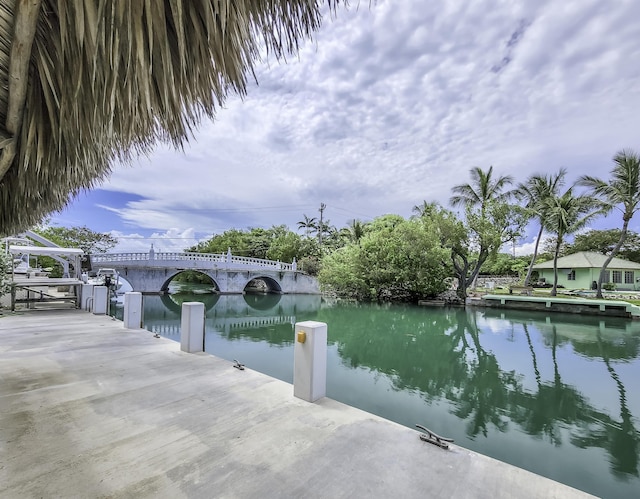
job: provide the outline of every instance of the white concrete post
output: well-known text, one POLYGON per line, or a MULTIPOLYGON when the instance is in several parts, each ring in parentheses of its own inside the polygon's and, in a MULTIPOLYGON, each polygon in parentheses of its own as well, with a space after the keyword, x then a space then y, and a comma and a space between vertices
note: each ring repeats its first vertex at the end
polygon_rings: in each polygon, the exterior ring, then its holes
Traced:
POLYGON ((189 353, 204 352, 204 329, 205 311, 204 304, 199 302, 184 302, 182 305, 181 328, 181 350, 189 353))
POLYGON ((93 313, 97 315, 103 315, 107 313, 108 298, 108 288, 105 286, 95 286, 93 290, 93 313))
POLYGON ((327 336, 327 324, 320 322, 310 321, 296 323, 294 331, 295 336, 294 357, 294 396, 313 403, 326 395, 327 336))
POLYGON ((90 284, 82 284, 80 292, 81 302, 81 309, 87 311, 92 311, 92 301, 94 285, 90 284))
POLYGON ((125 329, 138 329, 142 327, 142 293, 138 292, 126 292, 124 296, 124 316, 123 320, 125 329))

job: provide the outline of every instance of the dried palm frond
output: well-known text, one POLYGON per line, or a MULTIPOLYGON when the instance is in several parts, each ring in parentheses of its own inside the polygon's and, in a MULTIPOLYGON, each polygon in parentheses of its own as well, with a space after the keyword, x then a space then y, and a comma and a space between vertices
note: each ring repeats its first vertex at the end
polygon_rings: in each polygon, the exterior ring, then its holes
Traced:
MULTIPOLYGON (((159 139, 180 147, 203 117, 214 118, 217 109, 231 92, 243 95, 262 43, 276 58, 296 51, 300 41, 317 29, 321 23, 320 0, 3 0, 0 6, 0 235, 20 230, 36 223, 45 215, 64 206, 70 197, 106 178, 115 160, 127 161, 134 155, 147 152, 159 139)), ((340 0, 323 0, 333 9, 340 0)))

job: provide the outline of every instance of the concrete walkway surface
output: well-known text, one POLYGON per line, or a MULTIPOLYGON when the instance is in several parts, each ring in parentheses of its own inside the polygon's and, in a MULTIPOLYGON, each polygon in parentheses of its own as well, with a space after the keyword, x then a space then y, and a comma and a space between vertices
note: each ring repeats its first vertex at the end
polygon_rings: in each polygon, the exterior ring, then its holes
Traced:
POLYGON ((233 369, 232 363, 207 354, 181 353, 179 344, 144 330, 124 330, 122 322, 76 310, 45 310, 0 317, 0 498, 62 497, 166 498, 520 498, 575 498, 589 495, 564 485, 454 445, 447 451, 421 441, 416 431, 326 398, 313 405, 293 397, 293 386, 254 371, 233 369))

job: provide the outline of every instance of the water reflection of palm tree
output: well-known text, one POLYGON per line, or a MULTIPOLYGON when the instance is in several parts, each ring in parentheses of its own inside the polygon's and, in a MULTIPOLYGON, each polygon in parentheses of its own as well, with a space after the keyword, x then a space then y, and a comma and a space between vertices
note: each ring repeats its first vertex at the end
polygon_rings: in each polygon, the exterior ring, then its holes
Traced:
POLYGON ((474 346, 470 351, 475 352, 475 358, 467 363, 467 377, 462 390, 454 399, 457 403, 457 409, 453 412, 457 416, 464 419, 469 418, 467 433, 472 438, 481 433, 486 437, 488 432, 488 424, 493 424, 499 431, 504 432, 507 428, 507 421, 503 416, 507 404, 509 390, 522 391, 514 372, 502 372, 494 354, 486 352, 480 342, 476 312, 467 312, 458 316, 458 322, 457 335, 461 340, 462 345, 468 345, 465 337, 468 333, 474 346))
POLYGON ((541 383, 541 375, 538 366, 536 353, 530 335, 527 324, 523 322, 523 327, 531 355, 534 372, 537 388, 537 392, 530 410, 525 412, 526 416, 519 422, 526 432, 531 435, 544 434, 548 435, 551 441, 555 445, 561 445, 561 440, 556 431, 556 427, 555 420, 549 418, 548 410, 549 404, 546 387, 541 383))
POLYGON ((563 383, 560 374, 557 357, 558 336, 556 326, 552 325, 552 337, 551 352, 554 369, 554 378, 551 384, 542 382, 537 362, 537 358, 526 323, 523 323, 523 327, 531 353, 537 388, 536 395, 514 392, 511 417, 530 435, 547 435, 552 443, 557 446, 562 444, 560 428, 560 423, 573 424, 593 410, 587 403, 583 396, 573 388, 563 383))
POLYGON ((620 423, 606 416, 595 419, 597 424, 595 429, 591 427, 587 429, 587 434, 583 436, 577 436, 572 439, 573 443, 582 448, 595 446, 607 449, 611 457, 611 466, 614 473, 619 475, 630 474, 638 477, 639 446, 640 436, 633 423, 633 418, 627 406, 626 390, 617 373, 611 365, 609 356, 599 332, 597 338, 601 356, 608 370, 618 389, 620 405, 620 423))

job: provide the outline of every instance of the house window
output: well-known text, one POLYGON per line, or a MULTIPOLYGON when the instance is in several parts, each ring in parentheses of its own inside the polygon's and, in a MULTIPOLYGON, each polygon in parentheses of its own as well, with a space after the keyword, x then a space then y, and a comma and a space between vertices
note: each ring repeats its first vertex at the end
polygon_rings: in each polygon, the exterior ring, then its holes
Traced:
POLYGON ((603 283, 607 283, 611 282, 610 275, 610 271, 608 270, 604 272, 604 276, 603 283))
POLYGON ((634 272, 632 271, 625 271, 624 274, 624 280, 625 284, 633 284, 634 282, 634 272))
POLYGON ((613 270, 612 273, 613 279, 613 283, 622 283, 622 271, 618 270, 613 270))
POLYGON ((575 281, 576 279, 576 275, 575 270, 571 270, 567 275, 567 279, 570 281, 575 281))

